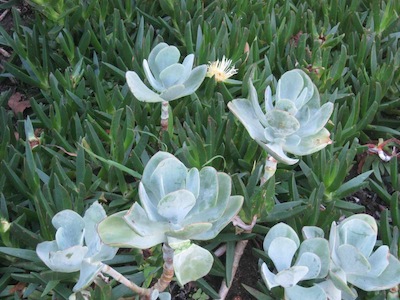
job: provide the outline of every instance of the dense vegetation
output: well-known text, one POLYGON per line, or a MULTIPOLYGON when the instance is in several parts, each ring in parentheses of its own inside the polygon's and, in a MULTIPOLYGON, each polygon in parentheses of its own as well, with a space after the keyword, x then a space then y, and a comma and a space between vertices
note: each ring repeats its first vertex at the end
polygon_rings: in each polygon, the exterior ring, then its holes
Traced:
MULTIPOLYGON (((72 209, 81 215, 95 201, 101 202, 108 215, 128 208, 137 200, 140 177, 149 159, 160 150, 172 153, 189 168, 211 166, 230 175, 233 181, 232 194, 245 196, 240 218, 249 224, 255 214, 259 218, 251 233, 237 234, 230 224, 216 239, 200 243, 208 250, 214 250, 222 243, 227 243, 227 255, 215 259, 211 273, 217 280, 230 279, 234 247, 238 240, 255 239, 261 241, 271 226, 283 221, 299 233, 303 226, 317 225, 328 233, 332 222, 356 213, 366 212, 378 219, 380 240, 398 257, 400 243, 398 230, 400 226, 399 197, 400 187, 397 151, 400 132, 400 2, 396 0, 325 0, 179 1, 171 0, 149 1, 118 0, 80 1, 28 1, 32 14, 28 21, 22 18, 19 1, 12 0, 0 4, 0 10, 8 9, 13 21, 12 31, 0 26, 0 45, 10 56, 2 60, 0 106, 0 298, 17 299, 22 294, 30 299, 46 298, 68 299, 77 276, 49 271, 36 255, 35 248, 39 242, 54 239, 53 216, 61 210, 72 209), (277 81, 285 72, 296 68, 305 71, 320 91, 322 103, 332 102, 335 109, 327 126, 333 143, 315 154, 304 156, 293 166, 279 164, 275 175, 260 187, 259 183, 267 154, 249 135, 227 107, 227 103, 236 98, 246 98, 249 93, 249 79, 253 80, 259 99, 263 99, 266 86, 276 91, 277 81), (191 53, 195 54, 195 65, 207 64, 224 56, 232 60, 237 72, 232 83, 206 78, 196 93, 170 103, 170 118, 167 130, 160 132, 161 103, 145 103, 136 100, 126 85, 125 72, 131 70, 145 78, 142 65, 153 47, 161 42, 177 46, 183 57, 191 53)), ((147 287, 162 271, 161 247, 151 248, 149 259, 139 250, 120 251, 110 264, 134 282, 147 287)), ((100 281, 92 290, 93 299, 112 299, 128 295, 127 289, 117 284, 105 285, 100 281)), ((212 299, 218 295, 209 278, 196 282, 212 299)), ((384 292, 359 293, 365 299, 382 299, 384 292)), ((251 287, 268 295, 272 295, 261 282, 251 287)), ((262 257, 262 250, 256 248, 253 243, 253 254, 262 257)))

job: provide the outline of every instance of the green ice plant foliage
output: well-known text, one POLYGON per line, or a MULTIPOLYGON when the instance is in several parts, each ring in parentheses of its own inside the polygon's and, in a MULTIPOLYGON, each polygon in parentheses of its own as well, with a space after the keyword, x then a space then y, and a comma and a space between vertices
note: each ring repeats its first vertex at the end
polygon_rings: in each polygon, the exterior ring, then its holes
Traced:
POLYGON ((211 167, 205 167, 200 170, 193 168, 189 169, 172 154, 165 152, 158 152, 150 159, 145 168, 139 187, 140 204, 136 201, 129 210, 120 212, 110 216, 101 222, 98 228, 101 239, 106 244, 117 247, 146 249, 161 243, 166 243, 174 250, 173 265, 177 281, 182 285, 190 281, 197 280, 208 273, 213 263, 213 258, 209 251, 191 242, 191 240, 209 240, 215 238, 218 234, 240 210, 243 202, 243 196, 231 196, 231 179, 227 174, 217 171, 211 167))
POLYGON ((274 264, 277 273, 275 274, 268 268, 266 262, 261 265, 261 274, 264 281, 268 288, 271 289, 277 286, 283 286, 285 294, 285 299, 326 299, 325 291, 317 285, 310 287, 303 287, 297 284, 305 280, 321 279, 327 276, 330 262, 328 241, 320 236, 314 236, 304 240, 301 244, 299 238, 295 231, 289 226, 283 223, 279 223, 271 228, 264 240, 263 246, 265 251, 274 264), (294 262, 294 257, 297 252, 297 257, 294 262))
POLYGON ((100 273, 103 266, 102 261, 110 260, 116 255, 118 248, 109 246, 102 243, 97 232, 97 224, 107 216, 103 208, 98 202, 94 202, 86 212, 83 218, 78 214, 71 210, 65 210, 61 211, 54 216, 52 220, 53 226, 57 229, 54 241, 46 241, 38 244, 36 250, 37 254, 44 263, 53 271, 68 273, 80 271, 80 276, 78 281, 72 290, 77 291, 83 289, 90 285, 96 276, 100 273))
POLYGON ((165 43, 160 43, 152 49, 147 60, 143 60, 143 67, 147 80, 155 92, 148 88, 140 78, 136 72, 132 71, 126 72, 126 77, 127 83, 132 93, 138 100, 146 102, 156 102, 171 101, 194 93, 199 87, 205 78, 207 66, 203 65, 193 68, 194 58, 193 53, 186 56, 182 63, 178 63, 181 55, 177 47, 169 45, 165 43))
POLYGON ((265 113, 261 108, 258 99, 257 92, 250 79, 249 86, 250 99, 235 99, 227 105, 233 113, 243 124, 249 133, 251 137, 279 162, 287 164, 295 164, 298 160, 287 156, 286 153, 290 153, 299 156, 311 154, 320 150, 331 143, 329 131, 324 127, 328 121, 333 111, 333 103, 325 103, 321 107, 319 93, 316 87, 306 73, 300 70, 297 69, 285 72, 278 82, 276 93, 273 97, 270 87, 267 87, 265 94, 265 113))
POLYGON ((365 214, 358 214, 347 218, 338 225, 333 221, 328 240, 324 239, 324 233, 321 228, 310 226, 303 227, 302 231, 304 239, 302 243, 294 230, 288 225, 280 223, 272 227, 264 239, 264 250, 275 266, 276 273, 272 272, 264 262, 261 267, 261 275, 268 289, 280 286, 284 288, 285 298, 294 300, 307 299, 329 299, 333 300, 348 299, 357 299, 357 293, 354 287, 367 291, 376 291, 390 289, 400 283, 400 261, 389 252, 388 246, 384 245, 380 246, 373 252, 377 239, 377 225, 374 218, 365 214), (308 282, 303 284, 304 279, 308 282))

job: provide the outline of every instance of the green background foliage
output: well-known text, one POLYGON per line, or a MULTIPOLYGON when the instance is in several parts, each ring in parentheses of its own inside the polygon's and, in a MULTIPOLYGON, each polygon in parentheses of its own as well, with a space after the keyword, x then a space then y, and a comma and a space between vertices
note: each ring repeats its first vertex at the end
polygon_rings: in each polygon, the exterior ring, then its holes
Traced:
MULTIPOLYGON (((0 298, 13 299, 18 282, 25 284, 24 296, 34 299, 55 295, 62 299, 68 298, 77 275, 51 272, 40 262, 34 250, 39 242, 53 239, 52 216, 63 209, 73 209, 81 215, 94 200, 102 203, 109 214, 128 208, 138 199, 137 188, 143 169, 150 157, 160 150, 172 153, 188 167, 212 166, 233 176, 233 194, 243 195, 246 200, 240 215, 247 223, 257 213, 258 223, 252 234, 236 235, 233 226, 229 226, 214 240, 201 245, 212 251, 222 242, 233 243, 241 239, 262 238, 271 226, 280 221, 286 222, 298 232, 304 225, 316 225, 327 231, 333 220, 369 209, 367 205, 353 201, 357 190, 376 196, 368 201, 378 201, 383 208, 379 213, 380 239, 390 246, 393 254, 399 256, 398 229, 400 225, 398 161, 383 162, 377 155, 369 154, 367 144, 378 145, 378 139, 386 140, 400 135, 400 18, 400 1, 357 0, 217 1, 171 0, 149 1, 118 0, 82 1, 70 0, 46 2, 29 0, 31 14, 27 21, 18 9, 23 3, 13 0, 0 4, 0 9, 9 9, 13 19, 12 31, 0 27, 0 45, 12 54, 2 63, 0 105, 0 298), (336 106, 328 126, 333 143, 318 153, 304 157, 294 166, 279 165, 275 176, 262 187, 258 185, 266 155, 225 106, 231 99, 248 96, 248 79, 252 78, 260 100, 268 84, 275 91, 277 81, 283 73, 297 67, 307 72, 320 91, 322 103, 331 102, 336 106), (168 131, 159 134, 160 104, 142 103, 133 98, 125 82, 125 71, 132 70, 144 78, 142 63, 155 45, 162 41, 178 47, 183 57, 195 53, 195 65, 205 64, 225 56, 232 60, 239 73, 232 78, 242 81, 242 85, 229 85, 207 77, 196 93, 170 103, 171 119, 168 131), (24 95, 31 106, 22 112, 13 112, 8 104, 15 91, 24 95), (28 139, 28 133, 36 137, 40 144, 34 148, 28 139)), ((110 264, 137 284, 147 286, 160 274, 162 264, 161 251, 157 246, 147 260, 136 250, 120 253, 110 264)), ((130 294, 123 286, 100 283, 91 292, 94 299, 112 299, 130 294)), ((225 278, 233 266, 228 253, 225 260, 217 259, 210 274, 225 278)), ((216 292, 203 278, 197 283, 208 296, 215 297, 216 292)), ((392 152, 392 145, 400 146, 395 141, 385 149, 392 152)))

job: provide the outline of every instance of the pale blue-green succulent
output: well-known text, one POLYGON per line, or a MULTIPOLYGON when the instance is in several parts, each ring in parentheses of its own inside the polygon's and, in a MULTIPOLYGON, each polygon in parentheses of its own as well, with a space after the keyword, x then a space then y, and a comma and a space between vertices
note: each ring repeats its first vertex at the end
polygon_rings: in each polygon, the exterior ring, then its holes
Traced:
POLYGON ((299 238, 294 230, 289 226, 283 223, 279 223, 271 228, 264 240, 263 246, 264 250, 273 263, 277 273, 271 272, 266 263, 261 264, 261 275, 269 290, 278 286, 284 287, 285 299, 299 300, 304 299, 323 300, 327 299, 324 289, 316 285, 309 287, 304 287, 298 284, 302 281, 307 280, 322 279, 327 276, 330 262, 329 249, 328 241, 319 235, 308 236, 309 230, 304 234, 307 238, 301 244, 299 238))
POLYGON ((140 78, 136 72, 130 71, 126 72, 126 77, 127 83, 132 93, 138 100, 146 102, 159 102, 175 100, 194 93, 202 83, 206 75, 207 70, 207 66, 203 65, 193 68, 194 58, 194 54, 188 54, 181 64, 179 61, 181 54, 177 47, 169 45, 165 43, 160 43, 152 49, 147 60, 143 60, 143 67, 147 80, 155 92, 148 88, 140 78))
POLYGON ((249 87, 250 99, 236 99, 227 104, 229 108, 245 127, 253 139, 259 144, 272 156, 279 162, 287 164, 295 164, 298 160, 287 156, 286 153, 290 153, 299 156, 311 154, 322 149, 327 145, 331 143, 329 131, 324 127, 328 121, 333 111, 333 103, 326 103, 321 106, 318 90, 306 73, 300 70, 296 69, 285 73, 278 82, 276 94, 273 98, 271 90, 268 86, 265 92, 265 112, 261 109, 258 99, 257 93, 251 81, 249 83, 249 87))
POLYGON ((78 214, 71 210, 64 210, 58 213, 53 217, 52 222, 53 226, 57 229, 56 234, 56 239, 53 241, 46 241, 38 244, 36 250, 38 257, 52 270, 58 272, 70 273, 80 271, 80 275, 79 280, 74 287, 74 292, 83 289, 89 285, 100 272, 103 266, 102 262, 113 258, 116 254, 118 248, 108 246, 101 242, 97 230, 97 224, 106 217, 104 209, 98 202, 94 202, 86 212, 83 218, 78 214))
POLYGON ((332 225, 329 239, 332 263, 329 277, 331 281, 322 285, 333 300, 340 299, 345 295, 347 299, 356 299, 357 295, 356 291, 347 287, 347 282, 365 291, 374 291, 390 289, 400 283, 400 261, 391 254, 387 245, 380 246, 373 252, 377 239, 378 228, 374 218, 365 214, 358 214, 345 219, 338 226, 334 221, 332 225))
POLYGON ((231 220, 240 211, 243 201, 243 196, 231 196, 231 179, 227 174, 217 171, 211 167, 206 167, 200 170, 193 168, 189 169, 181 162, 171 154, 164 152, 158 152, 150 159, 145 168, 139 187, 139 193, 140 203, 134 203, 130 210, 117 213, 107 218, 99 224, 99 234, 104 243, 114 246, 145 249, 161 243, 166 243, 175 250, 174 257, 174 269, 178 282, 182 284, 200 278, 208 273, 213 263, 213 257, 207 250, 189 241, 192 240, 206 240, 213 239, 231 220))

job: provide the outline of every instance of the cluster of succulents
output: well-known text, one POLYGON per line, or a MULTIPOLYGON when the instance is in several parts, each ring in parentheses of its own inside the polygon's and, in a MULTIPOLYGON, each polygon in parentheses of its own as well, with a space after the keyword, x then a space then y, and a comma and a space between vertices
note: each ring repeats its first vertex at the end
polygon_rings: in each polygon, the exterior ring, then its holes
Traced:
POLYGON ((355 289, 348 286, 348 283, 365 291, 374 291, 385 290, 400 284, 400 261, 389 252, 389 248, 384 245, 380 246, 373 252, 377 239, 377 225, 375 219, 369 215, 359 214, 348 217, 338 225, 333 221, 330 232, 329 241, 324 238, 324 232, 318 227, 308 226, 303 228, 304 241, 301 243, 295 231, 289 226, 283 223, 273 226, 264 239, 264 250, 273 263, 277 273, 270 272, 266 263, 262 264, 261 270, 262 278, 269 289, 279 286, 284 288, 285 298, 294 300, 307 299, 330 299, 334 300, 347 299, 357 299, 357 293, 355 289), (300 281, 315 280, 314 286, 302 286, 300 281), (292 264, 297 250, 298 251, 294 264, 292 264))

